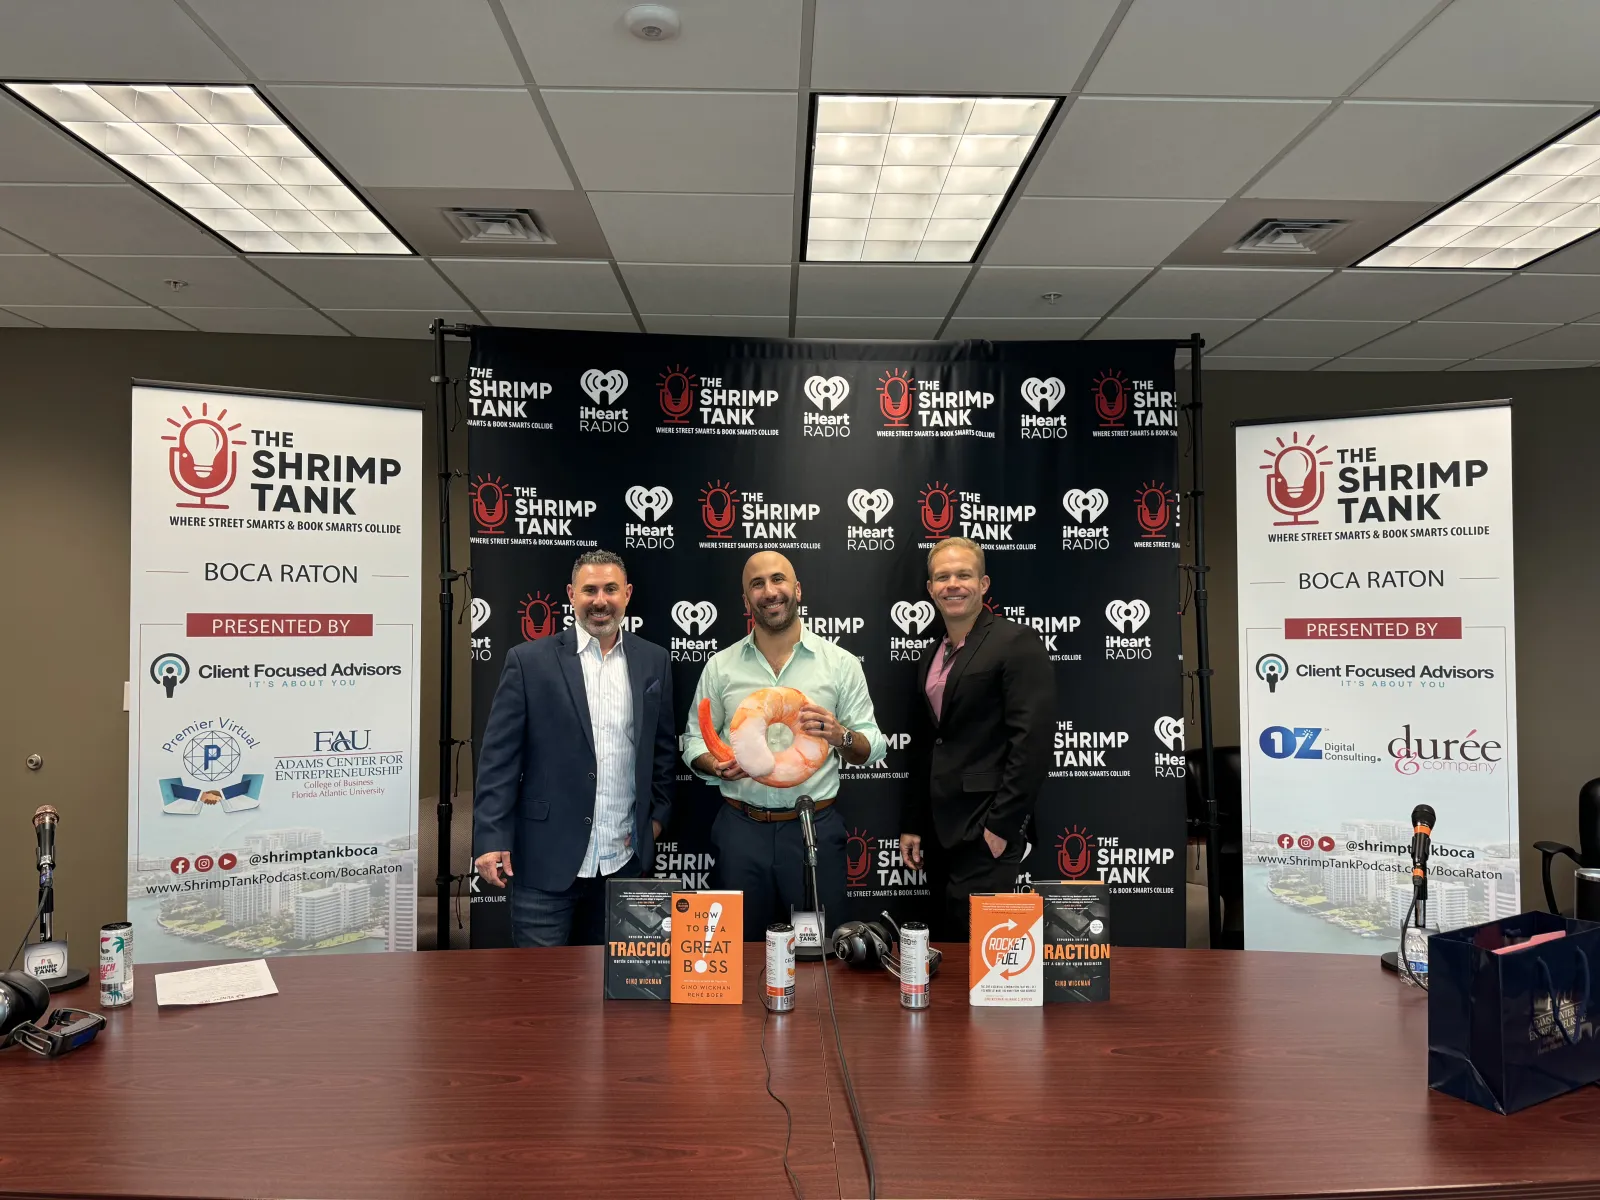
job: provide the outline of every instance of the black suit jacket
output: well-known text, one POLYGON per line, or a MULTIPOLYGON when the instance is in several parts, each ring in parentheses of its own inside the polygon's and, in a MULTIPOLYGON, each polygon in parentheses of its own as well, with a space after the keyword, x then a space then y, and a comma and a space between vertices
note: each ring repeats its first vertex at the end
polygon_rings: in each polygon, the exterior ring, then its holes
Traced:
MULTIPOLYGON (((512 852, 513 881, 553 892, 571 887, 589 845, 596 799, 595 745, 575 630, 569 627, 557 635, 520 644, 508 654, 478 754, 473 816, 475 855, 504 849, 512 852)), ((669 654, 665 649, 632 634, 623 634, 633 711, 635 797, 633 848, 647 876, 654 864, 652 819, 668 823, 675 780, 677 752, 669 654)))
POLYGON ((901 832, 927 836, 931 831, 945 848, 980 839, 985 828, 1009 843, 1024 837, 1032 821, 1035 803, 1049 769, 1055 706, 1054 673, 1042 641, 1032 629, 984 611, 956 656, 945 685, 940 719, 936 721, 926 695, 926 680, 936 657, 942 653, 942 639, 921 663, 914 705, 910 783, 902 813, 901 832))

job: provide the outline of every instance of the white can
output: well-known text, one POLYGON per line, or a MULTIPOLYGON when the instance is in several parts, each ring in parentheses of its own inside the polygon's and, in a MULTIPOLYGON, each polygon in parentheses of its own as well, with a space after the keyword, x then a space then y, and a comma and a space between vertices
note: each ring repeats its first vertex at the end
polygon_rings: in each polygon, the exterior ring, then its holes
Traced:
POLYGON ((768 1010, 776 1012, 791 1012, 795 1006, 796 936, 793 925, 788 923, 776 923, 768 926, 766 934, 765 985, 762 998, 768 1010))
POLYGON ((929 973, 929 931, 925 922, 911 921, 900 925, 900 1001, 902 1006, 911 1009, 922 1009, 928 1007, 930 998, 929 973))
POLYGON ((130 922, 118 922, 102 926, 100 931, 99 950, 100 1006, 104 1008, 124 1006, 132 1002, 134 991, 134 965, 132 949, 132 926, 130 922))

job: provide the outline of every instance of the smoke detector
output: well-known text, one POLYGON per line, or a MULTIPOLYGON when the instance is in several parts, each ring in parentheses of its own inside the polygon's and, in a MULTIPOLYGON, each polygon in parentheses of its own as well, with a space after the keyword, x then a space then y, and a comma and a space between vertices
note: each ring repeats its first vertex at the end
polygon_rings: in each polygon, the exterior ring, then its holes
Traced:
POLYGON ((653 4, 641 4, 629 9, 623 19, 625 27, 639 39, 649 41, 666 41, 675 38, 681 30, 681 21, 677 11, 665 5, 653 4))
POLYGON ((480 244, 554 244, 555 239, 541 226, 532 211, 524 209, 448 208, 441 210, 446 220, 460 236, 463 243, 480 244))
POLYGON ((1233 245, 1227 248, 1226 253, 1294 254, 1313 254, 1349 224, 1345 219, 1324 219, 1266 219, 1257 224, 1233 245))

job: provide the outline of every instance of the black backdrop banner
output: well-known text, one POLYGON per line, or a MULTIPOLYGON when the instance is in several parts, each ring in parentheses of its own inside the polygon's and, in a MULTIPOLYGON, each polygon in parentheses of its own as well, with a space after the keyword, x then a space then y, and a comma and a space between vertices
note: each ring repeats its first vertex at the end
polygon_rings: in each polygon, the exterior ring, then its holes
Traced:
MULTIPOLYGON (((1122 945, 1184 944, 1184 807, 1178 555, 1178 427, 1173 342, 829 342, 475 329, 462 401, 469 426, 474 741, 479 744, 507 650, 571 623, 565 590, 575 556, 597 546, 623 555, 634 590, 626 628, 671 650, 680 731, 704 660, 747 635, 740 570, 750 552, 778 548, 794 562, 808 627, 860 657, 889 750, 886 763, 844 770, 838 804, 850 832, 847 868, 852 917, 922 915, 929 901, 926 880, 899 862, 897 815, 906 780, 916 670, 942 631, 925 586, 925 552, 944 536, 970 536, 986 549, 992 611, 1036 628, 1056 665, 1059 696, 1052 771, 1039 802, 1023 878, 1104 878, 1111 885, 1113 940, 1122 945)), ((658 845, 654 870, 706 887, 713 868, 709 829, 719 795, 681 770, 673 819, 658 845)), ((473 879, 472 946, 510 945, 508 904, 473 879)))

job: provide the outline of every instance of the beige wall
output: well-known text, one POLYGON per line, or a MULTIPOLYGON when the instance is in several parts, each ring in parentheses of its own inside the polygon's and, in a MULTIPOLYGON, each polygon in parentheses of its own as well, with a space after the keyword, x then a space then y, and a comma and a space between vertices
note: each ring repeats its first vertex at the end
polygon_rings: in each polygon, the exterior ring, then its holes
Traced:
MULTIPOLYGON (((431 347, 427 342, 154 333, 0 330, 0 561, 7 569, 0 615, 6 666, 0 698, 0 929, 9 953, 33 907, 31 812, 42 802, 63 812, 57 928, 70 937, 79 966, 90 963, 97 926, 124 915, 126 834, 126 719, 121 706, 127 654, 128 552, 128 387, 131 377, 431 402, 431 347), (27 771, 25 758, 43 754, 44 770, 27 771)), ((1253 416, 1313 414, 1456 400, 1514 396, 1522 824, 1525 843, 1541 837, 1574 839, 1577 786, 1600 771, 1589 725, 1596 708, 1587 695, 1600 655, 1600 624, 1590 612, 1600 569, 1592 548, 1600 503, 1589 484, 1591 448, 1600 438, 1599 371, 1489 374, 1210 374, 1206 377, 1207 525, 1211 565, 1211 621, 1218 741, 1237 743, 1231 421, 1253 416)), ((437 542, 424 537, 422 888, 431 891, 437 716, 437 542)), ((465 629, 458 625, 457 732, 469 729, 465 629)), ((424 518, 436 520, 430 410, 424 518)), ((457 486, 457 559, 465 562, 465 526, 457 486)), ((452 465, 464 469, 464 427, 453 435, 452 465)), ((457 813, 456 869, 465 864, 464 822, 457 813)), ((1536 856, 1525 860, 1529 903, 1535 900, 1536 856)))

